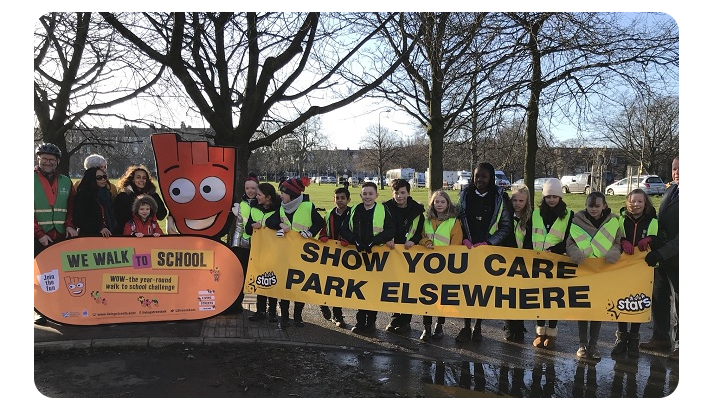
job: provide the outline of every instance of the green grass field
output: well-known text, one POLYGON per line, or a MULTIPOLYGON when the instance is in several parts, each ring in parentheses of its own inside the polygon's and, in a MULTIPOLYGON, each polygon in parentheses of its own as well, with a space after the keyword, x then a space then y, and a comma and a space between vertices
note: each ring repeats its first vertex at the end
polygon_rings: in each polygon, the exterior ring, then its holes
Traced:
MULTIPOLYGON (((334 185, 320 185, 312 183, 306 188, 305 193, 309 195, 310 199, 317 207, 329 210, 334 207, 333 200, 334 191, 337 187, 334 185)), ((583 194, 564 194, 564 200, 568 207, 575 211, 582 210, 585 206, 585 202, 586 196, 583 194)), ((625 204, 626 196, 607 196, 607 201, 613 212, 617 213, 625 204)), ((427 206, 428 202, 428 192, 426 188, 414 188, 410 191, 413 199, 427 206)), ((392 198, 392 190, 387 186, 381 190, 378 187, 378 201, 384 202, 392 198)), ((349 187, 351 198, 351 206, 361 202, 360 195, 360 187, 349 187)), ((657 210, 662 200, 662 196, 650 196, 651 200, 657 210)), ((454 190, 447 190, 452 200, 455 204, 458 199, 458 191, 454 190)), ((165 220, 160 222, 160 226, 165 230, 165 220)), ((541 193, 537 191, 536 200, 541 197, 541 193)), ((275 186, 278 190, 278 184, 274 182, 268 182, 275 186)), ((116 185, 118 180, 113 178, 112 182, 116 185)))

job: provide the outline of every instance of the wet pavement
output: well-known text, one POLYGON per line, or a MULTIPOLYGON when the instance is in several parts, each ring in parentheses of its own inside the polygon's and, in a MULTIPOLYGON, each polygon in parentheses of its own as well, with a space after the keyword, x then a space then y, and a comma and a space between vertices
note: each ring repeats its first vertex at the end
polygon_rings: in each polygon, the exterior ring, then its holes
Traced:
MULTIPOLYGON (((641 352, 640 358, 612 359, 610 353, 615 337, 616 323, 603 323, 598 347, 603 358, 598 362, 580 363, 575 355, 578 345, 577 322, 560 320, 556 350, 535 349, 531 344, 534 334, 534 321, 526 321, 527 332, 523 344, 504 341, 501 321, 485 320, 482 326, 483 339, 481 343, 456 344, 455 338, 462 325, 462 319, 447 318, 444 338, 425 342, 418 340, 422 330, 421 316, 412 316, 412 332, 405 334, 388 333, 384 329, 391 315, 378 312, 378 330, 370 336, 357 335, 350 332, 350 324, 354 322, 355 310, 344 309, 348 329, 341 329, 323 318, 317 306, 306 304, 303 314, 306 326, 279 330, 276 324, 266 321, 252 322, 247 319, 255 308, 255 298, 247 295, 244 313, 220 315, 203 320, 147 323, 134 323, 97 326, 69 326, 50 323, 46 326, 34 326, 35 353, 75 348, 95 348, 120 346, 160 347, 170 344, 198 345, 257 343, 300 346, 324 350, 327 359, 360 369, 371 375, 376 382, 399 392, 400 396, 452 397, 613 397, 662 398, 672 395, 679 384, 679 363, 669 360, 664 353, 641 352)), ((651 323, 641 325, 641 340, 648 340, 651 336, 651 323)))

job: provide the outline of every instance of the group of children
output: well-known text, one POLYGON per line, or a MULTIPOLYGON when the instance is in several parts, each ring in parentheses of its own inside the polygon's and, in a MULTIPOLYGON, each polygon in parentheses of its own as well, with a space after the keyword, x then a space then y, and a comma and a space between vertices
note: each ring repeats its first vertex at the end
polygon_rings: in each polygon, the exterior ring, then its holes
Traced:
MULTIPOLYGON (((265 227, 276 230, 279 237, 290 231, 296 231, 306 238, 316 238, 323 242, 339 240, 343 246, 354 245, 358 252, 371 252, 373 246, 403 244, 406 250, 417 244, 433 250, 446 245, 464 245, 468 248, 483 245, 495 245, 550 252, 567 256, 578 265, 588 258, 602 258, 608 263, 615 263, 623 252, 631 256, 636 248, 644 252, 657 236, 656 212, 646 193, 639 189, 633 190, 627 197, 626 207, 618 214, 611 211, 602 192, 592 192, 587 196, 584 210, 574 212, 565 205, 559 179, 549 179, 545 182, 539 206, 532 210, 529 191, 526 186, 515 189, 510 199, 505 192, 494 184, 494 168, 488 163, 481 163, 474 173, 474 183, 461 192, 458 204, 453 203, 447 192, 439 190, 432 193, 427 209, 410 197, 410 183, 400 178, 391 183, 393 199, 379 204, 377 184, 370 182, 363 182, 360 195, 361 203, 351 207, 350 191, 345 187, 336 188, 334 196, 334 208, 322 216, 303 191, 308 183, 292 178, 280 184, 280 199, 271 184, 261 182, 256 198, 259 203, 244 214, 243 223, 255 229, 265 227)), ((576 355, 580 359, 600 360, 596 346, 601 328, 601 321, 578 321, 579 345, 576 355)), ((638 356, 639 323, 619 323, 612 356, 638 356)), ((289 301, 280 300, 280 321, 276 313, 276 299, 258 295, 257 310, 249 319, 253 321, 265 319, 267 299, 269 322, 278 321, 281 328, 289 326, 289 301)), ((554 349, 557 335, 557 321, 537 320, 533 347, 554 349)), ((359 309, 351 332, 369 335, 376 330, 377 311, 359 309)), ((441 339, 444 335, 445 316, 438 316, 433 329, 433 316, 422 316, 423 330, 419 340, 426 341, 441 339)), ((464 319, 464 327, 457 336, 457 342, 481 341, 481 319, 477 319, 472 330, 472 319, 464 319)), ((409 332, 412 314, 394 313, 386 329, 390 332, 409 332)), ((505 340, 519 342, 524 339, 524 321, 505 321, 505 340)), ((324 318, 343 328, 347 327, 341 308, 321 305, 320 309, 324 318)), ((296 326, 303 326, 302 313, 303 303, 295 302, 292 320, 296 326)))

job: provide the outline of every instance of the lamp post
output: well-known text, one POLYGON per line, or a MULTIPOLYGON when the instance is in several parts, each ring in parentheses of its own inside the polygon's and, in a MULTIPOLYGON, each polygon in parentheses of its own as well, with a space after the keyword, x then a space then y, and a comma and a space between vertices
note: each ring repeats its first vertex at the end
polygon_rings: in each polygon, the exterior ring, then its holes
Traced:
MULTIPOLYGON (((391 109, 385 109, 387 110, 380 111, 378 114, 378 151, 380 152, 382 151, 381 132, 381 114, 383 113, 387 113, 391 112, 391 109)), ((378 163, 378 180, 380 185, 380 189, 384 191, 384 184, 382 178, 382 172, 380 163, 378 163)))

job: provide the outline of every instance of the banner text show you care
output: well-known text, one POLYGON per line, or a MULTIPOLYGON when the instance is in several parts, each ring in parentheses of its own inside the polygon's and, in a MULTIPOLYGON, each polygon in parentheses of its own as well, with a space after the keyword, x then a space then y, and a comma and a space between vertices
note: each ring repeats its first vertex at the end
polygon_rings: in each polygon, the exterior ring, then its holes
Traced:
POLYGON ((484 246, 468 249, 463 246, 448 246, 431 249, 416 245, 407 250, 400 243, 391 251, 387 246, 373 247, 371 253, 357 252, 352 245, 344 247, 334 240, 326 242, 303 238, 294 231, 278 238, 273 231, 261 229, 253 233, 251 257, 246 278, 245 293, 322 305, 400 313, 452 317, 530 320, 539 319, 650 322, 653 271, 644 261, 645 252, 622 256, 616 264, 607 264, 603 258, 588 259, 580 265, 573 263, 567 256, 524 249, 484 246))

